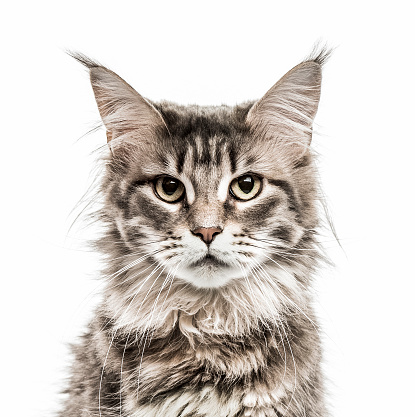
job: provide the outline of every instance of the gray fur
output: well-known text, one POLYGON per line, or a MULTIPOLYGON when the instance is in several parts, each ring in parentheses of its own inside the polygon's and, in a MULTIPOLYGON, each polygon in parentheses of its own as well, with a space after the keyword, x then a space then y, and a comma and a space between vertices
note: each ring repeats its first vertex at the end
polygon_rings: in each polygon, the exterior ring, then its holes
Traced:
POLYGON ((141 96, 113 72, 79 53, 73 56, 90 70, 92 85, 109 142, 105 173, 100 190, 105 202, 99 216, 105 227, 105 233, 96 244, 108 261, 103 278, 107 283, 103 300, 81 342, 74 347, 75 358, 61 417, 97 416, 152 417, 210 417, 327 416, 321 370, 321 353, 318 327, 312 305, 310 286, 320 255, 316 240, 318 226, 316 173, 310 148, 311 130, 320 95, 321 67, 328 55, 327 51, 319 50, 284 76, 261 100, 232 107, 181 106, 170 102, 153 103, 141 96), (261 191, 251 201, 237 201, 228 190, 230 182, 248 172, 261 178, 261 191), (174 204, 163 201, 155 194, 154 181, 161 174, 181 180, 186 190, 183 199, 174 204), (220 232, 208 246, 191 231, 215 226, 220 232))

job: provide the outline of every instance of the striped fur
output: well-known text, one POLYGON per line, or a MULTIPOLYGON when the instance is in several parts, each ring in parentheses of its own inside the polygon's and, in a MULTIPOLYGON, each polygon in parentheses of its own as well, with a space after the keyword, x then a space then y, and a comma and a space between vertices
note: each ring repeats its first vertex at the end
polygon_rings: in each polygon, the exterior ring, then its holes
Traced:
POLYGON ((96 245, 107 259, 104 299, 82 341, 74 347, 75 361, 62 416, 187 417, 211 417, 326 416, 324 389, 320 368, 321 354, 317 323, 313 312, 310 283, 320 257, 315 234, 319 223, 316 206, 318 198, 313 155, 309 147, 313 119, 317 110, 320 93, 321 66, 329 53, 321 50, 289 72, 256 103, 215 107, 183 106, 168 102, 153 103, 141 96, 112 71, 79 54, 74 56, 90 70, 92 85, 109 143, 105 174, 100 191, 106 202, 98 214, 106 230, 96 245), (162 201, 155 191, 154 180, 162 174, 181 180, 185 188, 185 197, 176 203, 162 201), (232 180, 248 173, 261 179, 261 192, 254 198, 245 202, 237 199, 228 191, 232 180), (193 231, 214 226, 219 232, 209 246, 193 231))

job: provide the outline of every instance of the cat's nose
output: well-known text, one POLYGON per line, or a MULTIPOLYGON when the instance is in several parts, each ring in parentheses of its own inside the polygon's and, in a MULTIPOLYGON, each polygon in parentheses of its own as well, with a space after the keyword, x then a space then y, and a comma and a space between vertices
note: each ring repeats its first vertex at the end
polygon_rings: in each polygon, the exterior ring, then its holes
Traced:
POLYGON ((203 227, 192 230, 192 233, 197 236, 198 236, 208 245, 212 242, 215 236, 222 232, 221 228, 214 227, 210 227, 206 228, 203 227))

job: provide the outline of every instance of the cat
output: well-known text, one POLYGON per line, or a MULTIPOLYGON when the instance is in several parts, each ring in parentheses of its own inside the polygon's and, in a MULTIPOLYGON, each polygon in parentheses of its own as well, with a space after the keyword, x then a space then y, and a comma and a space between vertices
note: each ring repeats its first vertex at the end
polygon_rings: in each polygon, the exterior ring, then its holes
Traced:
POLYGON ((287 73, 260 100, 233 106, 184 106, 165 101, 156 103, 144 98, 115 73, 82 54, 71 54, 88 69, 99 112, 106 129, 108 148, 100 190, 104 203, 98 215, 106 230, 96 246, 105 256, 107 266, 102 276, 106 283, 103 299, 81 341, 73 347, 74 360, 61 417, 100 416, 145 417, 210 417, 327 416, 324 381, 321 370, 321 347, 310 286, 321 256, 317 240, 319 195, 313 153, 310 148, 313 121, 320 101, 322 67, 331 52, 326 48, 319 48, 287 73))

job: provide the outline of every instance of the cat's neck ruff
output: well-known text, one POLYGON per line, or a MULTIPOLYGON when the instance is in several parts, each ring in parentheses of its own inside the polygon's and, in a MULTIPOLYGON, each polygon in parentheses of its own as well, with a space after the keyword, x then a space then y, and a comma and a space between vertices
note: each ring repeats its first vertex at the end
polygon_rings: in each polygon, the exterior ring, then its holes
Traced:
MULTIPOLYGON (((184 335, 190 339, 197 338, 201 340, 210 335, 226 335, 232 337, 244 337, 267 326, 280 327, 286 320, 286 315, 293 311, 304 315, 309 295, 305 288, 298 289, 301 285, 298 275, 304 272, 297 267, 285 267, 271 266, 260 271, 251 272, 250 276, 232 280, 228 285, 215 289, 204 289, 196 288, 179 279, 172 279, 165 272, 147 281, 142 281, 128 299, 119 295, 116 286, 109 286, 106 298, 106 315, 111 318, 114 332, 118 334, 164 336, 172 332, 177 326, 184 335)), ((137 274, 130 270, 124 278, 124 282, 137 274)))

